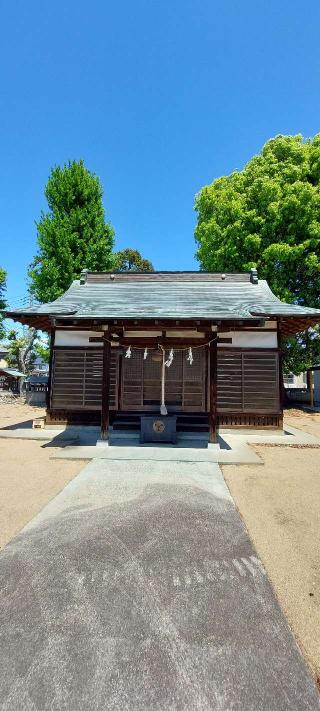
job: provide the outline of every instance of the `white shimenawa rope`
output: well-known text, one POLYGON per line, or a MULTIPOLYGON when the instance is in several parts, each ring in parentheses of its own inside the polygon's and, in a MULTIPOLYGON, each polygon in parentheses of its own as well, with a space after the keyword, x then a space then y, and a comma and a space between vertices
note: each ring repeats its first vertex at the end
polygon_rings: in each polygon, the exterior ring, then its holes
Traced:
MULTIPOLYGON (((181 348, 179 347, 175 349, 182 352, 185 351, 189 351, 190 349, 193 351, 201 348, 205 348, 218 339, 217 338, 217 337, 211 339, 211 340, 201 344, 197 345, 193 345, 192 347, 193 348, 189 347, 181 348)), ((134 346, 129 345, 128 349, 127 347, 126 355, 129 351, 129 355, 125 357, 131 357, 131 351, 140 351, 138 350, 148 351, 148 348, 139 346, 134 346)), ((114 340, 109 339, 105 339, 107 342, 114 345, 114 340)), ((152 350, 156 349, 154 345, 151 349, 152 350)), ((160 344, 158 344, 158 348, 161 348, 160 344)), ((122 343, 118 344, 116 345, 122 345, 120 344, 122 343)))
POLYGON ((162 352, 162 367, 161 388, 161 399, 160 414, 164 416, 168 414, 167 409, 165 403, 165 350, 161 345, 160 348, 162 352))

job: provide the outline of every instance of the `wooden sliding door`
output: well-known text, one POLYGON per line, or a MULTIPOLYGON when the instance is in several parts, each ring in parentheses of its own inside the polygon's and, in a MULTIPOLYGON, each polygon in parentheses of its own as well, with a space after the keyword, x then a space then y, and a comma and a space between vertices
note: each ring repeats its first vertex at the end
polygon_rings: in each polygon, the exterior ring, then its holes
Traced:
MULTIPOLYGON (((61 347, 54 349, 52 367, 51 399, 50 408, 60 410, 94 410, 99 411, 101 407, 102 379, 102 348, 69 348, 61 347)), ((118 405, 117 387, 118 369, 118 354, 112 350, 110 366, 110 409, 117 409, 118 405)))
POLYGON ((272 351, 256 351, 229 349, 218 349, 217 397, 218 412, 242 413, 276 413, 280 411, 279 390, 279 375, 278 352, 272 351))

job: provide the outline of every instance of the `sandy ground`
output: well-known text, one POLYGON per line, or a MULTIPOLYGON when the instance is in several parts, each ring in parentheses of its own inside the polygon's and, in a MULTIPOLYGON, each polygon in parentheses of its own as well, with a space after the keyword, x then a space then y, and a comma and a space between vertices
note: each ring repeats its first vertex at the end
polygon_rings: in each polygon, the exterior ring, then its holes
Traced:
MULTIPOLYGON (((320 492, 320 449, 307 449, 256 446, 256 450, 264 462, 264 467, 246 466, 224 466, 223 472, 231 493, 247 527, 250 536, 267 570, 281 605, 302 650, 319 682, 320 676, 320 516, 319 512, 320 492)), ((287 412, 285 420, 290 425, 320 436, 320 414, 307 414, 292 410, 287 412)))
MULTIPOLYGON (((54 497, 84 466, 83 462, 54 461, 49 459, 52 450, 43 447, 39 441, 8 440, 0 440, 0 547, 2 547, 54 497)), ((41 416, 45 410, 18 404, 6 404, 0 403, 0 427, 6 427, 19 423, 31 423, 33 418, 41 416)))
POLYGON ((285 412, 284 423, 297 428, 302 429, 310 434, 320 437, 320 413, 308 413, 301 410, 290 409, 285 412))

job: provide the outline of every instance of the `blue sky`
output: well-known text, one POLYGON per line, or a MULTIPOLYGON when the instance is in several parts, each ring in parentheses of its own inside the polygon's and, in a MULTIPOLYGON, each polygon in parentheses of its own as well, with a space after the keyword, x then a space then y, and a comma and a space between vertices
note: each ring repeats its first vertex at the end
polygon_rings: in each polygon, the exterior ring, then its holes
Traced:
POLYGON ((8 271, 8 296, 13 306, 26 295, 26 268, 36 250, 35 221, 46 206, 43 191, 51 166, 82 157, 87 167, 99 175, 104 186, 106 214, 116 228, 116 248, 136 247, 160 269, 196 269, 194 236, 195 214, 193 208, 195 192, 218 176, 242 167, 267 139, 278 133, 313 135, 320 131, 320 61, 319 38, 320 3, 314 0, 304 3, 293 0, 220 0, 166 0, 125 0, 115 3, 104 0, 56 0, 52 2, 17 0, 1 4, 0 43, 0 215, 1 263, 8 271))

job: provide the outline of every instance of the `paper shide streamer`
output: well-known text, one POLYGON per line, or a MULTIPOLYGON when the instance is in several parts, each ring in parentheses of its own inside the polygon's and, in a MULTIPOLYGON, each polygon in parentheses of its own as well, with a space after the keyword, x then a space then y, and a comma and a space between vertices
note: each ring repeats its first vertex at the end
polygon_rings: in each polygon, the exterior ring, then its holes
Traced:
POLYGON ((173 348, 171 348, 168 358, 165 362, 165 366, 169 368, 171 365, 173 361, 174 357, 174 352, 173 348))
POLYGON ((193 356, 192 349, 190 346, 188 352, 187 361, 188 361, 191 366, 192 364, 194 359, 193 356))
POLYGON ((125 354, 125 358, 131 358, 132 354, 131 347, 130 344, 127 349, 125 354))

